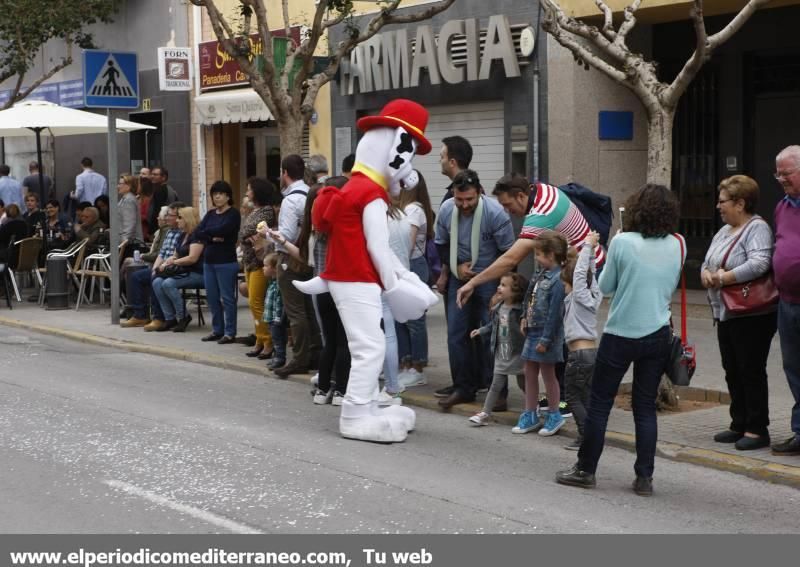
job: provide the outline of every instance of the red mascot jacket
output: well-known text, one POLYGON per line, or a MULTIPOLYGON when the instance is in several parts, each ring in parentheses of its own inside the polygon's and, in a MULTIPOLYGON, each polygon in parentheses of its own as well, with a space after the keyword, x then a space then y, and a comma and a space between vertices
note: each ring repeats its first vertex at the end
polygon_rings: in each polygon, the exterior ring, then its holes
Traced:
POLYGON ((389 204, 387 192, 382 186, 360 172, 354 172, 351 178, 341 190, 334 187, 325 187, 319 193, 312 208, 312 223, 316 230, 328 234, 328 245, 325 270, 319 275, 323 278, 332 281, 373 283, 383 285, 368 253, 363 228, 362 218, 364 207, 376 199, 382 199, 389 204))

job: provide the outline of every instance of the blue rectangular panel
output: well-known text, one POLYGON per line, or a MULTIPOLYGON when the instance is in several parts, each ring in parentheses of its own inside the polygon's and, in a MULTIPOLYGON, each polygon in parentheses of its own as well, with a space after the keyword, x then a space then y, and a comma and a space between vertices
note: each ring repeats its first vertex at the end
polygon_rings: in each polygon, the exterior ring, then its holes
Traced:
POLYGON ((599 111, 599 140, 633 140, 633 112, 627 111, 599 111))
POLYGON ((58 91, 58 83, 50 83, 48 84, 43 84, 34 89, 25 99, 31 101, 45 101, 58 104, 59 100, 58 91))
POLYGON ((79 108, 84 106, 83 82, 81 79, 77 79, 58 83, 58 103, 62 106, 74 108, 79 108))
POLYGON ((122 52, 112 52, 92 50, 84 50, 83 55, 83 89, 85 101, 85 106, 101 108, 138 108, 139 104, 138 63, 136 53, 122 52))

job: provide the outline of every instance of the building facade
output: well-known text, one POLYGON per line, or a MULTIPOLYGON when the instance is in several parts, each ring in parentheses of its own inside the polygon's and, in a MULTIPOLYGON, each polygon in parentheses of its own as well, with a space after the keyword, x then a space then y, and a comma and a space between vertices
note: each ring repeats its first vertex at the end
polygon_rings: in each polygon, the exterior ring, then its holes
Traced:
MULTIPOLYGON (((205 204, 207 189, 215 180, 224 179, 232 185, 237 205, 245 191, 247 179, 255 175, 265 177, 277 184, 280 176, 281 150, 277 124, 267 106, 255 92, 235 61, 226 54, 217 40, 207 13, 201 8, 193 6, 191 14, 192 43, 195 57, 196 87, 192 97, 192 149, 196 166, 194 173, 198 200, 205 204)), ((330 87, 325 85, 317 96, 314 115, 304 134, 303 155, 321 154, 331 160, 330 87)), ((292 41, 299 41, 302 25, 315 7, 314 0, 293 0, 289 6, 292 41)), ((281 2, 268 0, 267 5, 271 29, 276 38, 273 47, 280 51, 284 25, 282 18, 281 2)), ((216 4, 229 21, 235 21, 239 1, 223 0, 216 4)), ((258 54, 262 49, 258 35, 254 33, 251 37, 254 52, 258 54)), ((319 51, 323 55, 324 45, 319 51)))
MULTIPOLYGON (((760 184, 761 196, 758 212, 771 222, 773 209, 784 193, 773 177, 776 154, 787 145, 800 143, 800 125, 790 116, 800 101, 800 37, 793 31, 800 15, 800 2, 778 0, 756 13, 743 28, 715 53, 681 99, 674 126, 672 188, 681 199, 681 232, 687 236, 688 249, 687 274, 690 285, 699 287, 699 268, 713 234, 722 226, 716 207, 718 181, 733 174, 748 174, 760 184)), ((548 37, 548 79, 551 93, 560 93, 548 99, 551 132, 559 132, 550 136, 549 168, 553 181, 575 180, 608 195, 619 205, 646 180, 647 140, 646 115, 638 100, 627 90, 593 69, 587 71, 575 64, 572 55, 548 37), (604 141, 599 134, 601 114, 605 112, 631 113, 633 118, 629 139, 604 141)), ((663 80, 671 81, 691 54, 695 43, 694 29, 688 18, 691 1, 651 0, 637 12, 639 23, 629 43, 643 54, 658 61, 663 80)), ((710 0, 706 2, 706 26, 711 34, 723 28, 744 3, 730 0, 710 0)), ((560 4, 573 16, 590 19, 599 15, 593 0, 560 0, 560 4)), ((617 15, 627 2, 615 0, 609 2, 617 15)))
POLYGON ((340 172, 342 159, 354 151, 360 135, 355 126, 358 117, 376 113, 393 98, 409 98, 425 106, 430 114, 426 135, 435 147, 429 155, 415 157, 415 165, 425 177, 434 207, 438 205, 450 180, 442 175, 439 154, 444 136, 459 135, 469 140, 475 152, 471 166, 477 173, 488 192, 505 172, 514 171, 534 177, 547 177, 546 113, 547 76, 542 72, 546 54, 539 48, 538 3, 525 0, 501 0, 497 2, 483 2, 479 0, 458 0, 448 9, 430 20, 404 25, 387 26, 369 41, 360 45, 342 65, 332 93, 333 154, 336 173, 340 172))
MULTIPOLYGON (((134 52, 138 55, 140 105, 137 109, 112 111, 115 117, 153 125, 157 129, 129 134, 118 134, 118 173, 129 171, 137 172, 142 167, 162 166, 168 168, 171 184, 181 199, 191 201, 193 192, 190 141, 189 93, 160 91, 158 76, 157 48, 164 46, 188 47, 188 9, 181 0, 129 0, 121 2, 113 23, 91 26, 97 48, 110 51, 134 52)), ((80 161, 85 155, 93 160, 95 170, 107 176, 107 135, 85 135, 51 139, 44 137, 45 151, 43 157, 44 171, 55 179, 56 198, 61 199, 74 189, 75 177, 81 170, 80 161)), ((27 100, 45 100, 82 109, 82 59, 80 49, 75 49, 74 63, 45 82, 27 100)), ((27 175, 28 162, 36 159, 35 140, 31 138, 5 138, 3 159, 12 169, 12 175, 20 179, 27 175)), ((63 46, 55 43, 46 45, 41 56, 43 60, 58 59, 63 52, 63 46)), ((41 68, 36 67, 28 75, 31 81, 42 74, 41 68)), ((11 85, 0 85, 0 99, 11 85)), ((105 114, 103 110, 85 109, 105 114)))

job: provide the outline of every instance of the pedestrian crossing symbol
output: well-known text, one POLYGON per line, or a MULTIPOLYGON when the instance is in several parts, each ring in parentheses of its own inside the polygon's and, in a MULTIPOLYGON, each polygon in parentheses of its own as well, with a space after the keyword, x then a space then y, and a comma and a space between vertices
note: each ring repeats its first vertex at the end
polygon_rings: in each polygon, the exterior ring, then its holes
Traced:
POLYGON ((112 108, 137 108, 139 104, 137 57, 135 53, 111 52, 92 50, 84 50, 84 88, 85 106, 89 107, 112 108))

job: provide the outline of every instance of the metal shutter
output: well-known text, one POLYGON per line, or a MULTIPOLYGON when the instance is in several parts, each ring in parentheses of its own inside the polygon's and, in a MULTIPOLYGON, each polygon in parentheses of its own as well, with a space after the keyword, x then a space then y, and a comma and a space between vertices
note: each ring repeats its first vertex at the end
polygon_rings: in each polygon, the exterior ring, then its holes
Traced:
POLYGON ((433 207, 437 211, 449 181, 441 172, 439 157, 443 138, 454 135, 460 135, 467 139, 473 147, 473 159, 469 167, 477 172, 484 188, 490 193, 495 183, 504 173, 504 117, 502 100, 478 103, 428 107, 430 117, 425 136, 431 141, 433 148, 429 155, 414 157, 414 165, 423 175, 426 181, 433 207))

